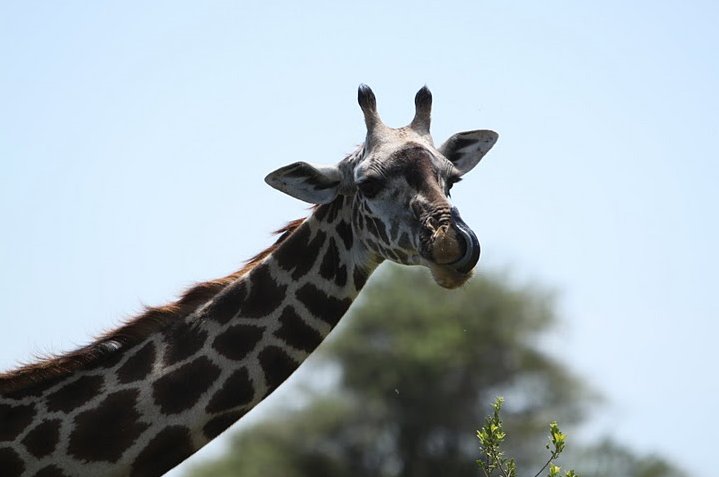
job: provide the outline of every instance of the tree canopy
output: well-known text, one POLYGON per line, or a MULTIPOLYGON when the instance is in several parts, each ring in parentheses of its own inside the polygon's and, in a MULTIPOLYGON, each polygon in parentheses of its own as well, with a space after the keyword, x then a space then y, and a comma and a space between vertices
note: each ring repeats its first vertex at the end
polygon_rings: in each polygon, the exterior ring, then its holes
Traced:
MULTIPOLYGON (((579 424, 596 396, 562 362, 571 356, 551 355, 538 346, 548 330, 558 322, 550 294, 535 287, 521 287, 498 275, 479 275, 461 289, 449 291, 436 286, 424 270, 387 267, 368 286, 341 325, 320 349, 320 358, 313 364, 336 366, 340 377, 331 392, 311 393, 300 409, 288 409, 236 434, 226 455, 195 467, 190 476, 295 477, 337 476, 374 477, 477 476, 478 443, 475 436, 496 395, 505 395, 504 426, 508 437, 505 448, 517 459, 518 475, 533 475, 547 458, 544 446, 549 421, 558 420, 568 430, 579 424)), ((611 440, 573 453, 579 464, 571 463, 582 476, 607 475, 670 477, 682 474, 660 458, 637 456, 611 440)))

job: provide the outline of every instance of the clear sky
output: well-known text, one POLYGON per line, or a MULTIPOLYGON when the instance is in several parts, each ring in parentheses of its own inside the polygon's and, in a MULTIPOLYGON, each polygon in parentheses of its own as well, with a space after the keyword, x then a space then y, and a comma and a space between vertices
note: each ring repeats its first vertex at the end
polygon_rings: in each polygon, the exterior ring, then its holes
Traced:
POLYGON ((2 2, 0 6, 0 368, 8 368, 35 353, 70 349, 140 310, 142 304, 163 304, 192 282, 228 273, 270 242, 269 232, 306 212, 306 206, 266 187, 262 179, 267 172, 292 161, 335 162, 362 140, 365 130, 355 97, 359 82, 373 86, 385 122, 400 127, 412 118, 414 92, 426 82, 435 94, 433 133, 437 143, 458 130, 492 128, 501 139, 484 161, 453 192, 454 200, 483 243, 482 268, 505 269, 520 282, 538 282, 555 290, 563 323, 549 342, 566 357, 569 365, 607 397, 586 431, 592 436, 610 433, 639 450, 663 453, 697 475, 711 475, 719 436, 719 404, 717 299, 719 172, 716 142, 719 137, 719 8, 714 1, 622 1, 316 2, 122 2, 2 2))

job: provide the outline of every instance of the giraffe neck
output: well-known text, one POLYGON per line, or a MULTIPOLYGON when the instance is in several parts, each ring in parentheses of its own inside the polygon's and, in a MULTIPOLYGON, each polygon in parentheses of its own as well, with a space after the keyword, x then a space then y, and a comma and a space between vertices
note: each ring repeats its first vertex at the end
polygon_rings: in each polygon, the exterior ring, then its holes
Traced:
POLYGON ((221 433, 278 387, 324 339, 346 311, 377 264, 352 234, 350 206, 341 195, 334 203, 321 206, 272 251, 247 272, 190 315, 174 321, 128 349, 118 349, 106 361, 77 371, 38 389, 22 390, 0 397, 0 476, 43 475, 49 476, 108 475, 154 476, 163 474, 221 433))

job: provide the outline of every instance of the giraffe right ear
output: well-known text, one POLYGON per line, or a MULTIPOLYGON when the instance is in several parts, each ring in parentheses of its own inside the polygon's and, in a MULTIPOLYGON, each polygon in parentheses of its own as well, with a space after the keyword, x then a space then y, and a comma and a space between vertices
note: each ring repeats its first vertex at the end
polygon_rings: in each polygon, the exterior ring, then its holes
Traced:
POLYGON ((440 146, 439 150, 446 158, 452 162, 462 176, 475 167, 487 152, 491 149, 498 139, 498 134, 490 130, 475 130, 455 134, 448 139, 445 143, 440 146))
POLYGON ((341 178, 341 172, 337 166, 315 166, 305 162, 297 162, 276 170, 265 177, 265 182, 272 187, 300 200, 315 204, 324 204, 332 202, 338 195, 341 178))

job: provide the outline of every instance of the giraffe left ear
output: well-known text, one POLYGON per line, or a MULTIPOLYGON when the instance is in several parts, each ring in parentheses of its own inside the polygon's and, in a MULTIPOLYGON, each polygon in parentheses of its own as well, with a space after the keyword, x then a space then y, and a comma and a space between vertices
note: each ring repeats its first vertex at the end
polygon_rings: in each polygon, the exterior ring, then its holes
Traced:
POLYGON ((338 195, 341 178, 341 172, 337 166, 315 166, 305 162, 297 162, 276 170, 265 177, 265 182, 272 187, 300 200, 315 204, 324 204, 332 202, 338 195))
POLYGON ((490 130, 476 130, 457 133, 450 137, 439 149, 444 156, 453 163, 459 172, 463 175, 475 167, 485 154, 491 149, 498 139, 498 134, 490 130))

